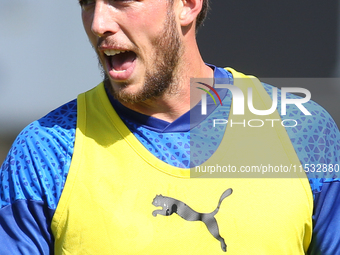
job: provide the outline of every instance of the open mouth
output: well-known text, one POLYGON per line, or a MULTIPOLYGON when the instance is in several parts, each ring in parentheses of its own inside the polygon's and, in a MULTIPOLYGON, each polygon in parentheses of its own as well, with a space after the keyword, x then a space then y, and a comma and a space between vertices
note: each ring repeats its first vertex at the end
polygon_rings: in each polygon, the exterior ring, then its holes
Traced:
POLYGON ((137 56, 133 51, 116 50, 110 49, 112 50, 105 50, 104 52, 107 57, 107 62, 109 70, 109 71, 120 72, 125 72, 133 67, 137 56))

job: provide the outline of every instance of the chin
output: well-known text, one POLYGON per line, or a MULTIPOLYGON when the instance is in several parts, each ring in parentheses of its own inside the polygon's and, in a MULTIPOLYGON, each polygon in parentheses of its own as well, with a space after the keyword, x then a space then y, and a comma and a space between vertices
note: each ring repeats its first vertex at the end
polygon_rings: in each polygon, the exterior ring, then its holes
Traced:
POLYGON ((139 84, 117 84, 115 83, 114 85, 110 84, 108 88, 110 92, 114 97, 116 99, 122 103, 129 103, 133 104, 135 103, 139 103, 146 100, 147 99, 144 94, 144 92, 143 85, 139 84))

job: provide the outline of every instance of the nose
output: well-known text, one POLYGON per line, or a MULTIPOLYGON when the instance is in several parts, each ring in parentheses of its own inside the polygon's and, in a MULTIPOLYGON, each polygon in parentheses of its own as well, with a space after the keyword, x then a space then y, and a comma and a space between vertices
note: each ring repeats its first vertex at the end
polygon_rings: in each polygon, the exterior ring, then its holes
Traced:
POLYGON ((95 7, 94 9, 92 22, 91 27, 91 32, 99 37, 103 37, 105 35, 112 34, 116 33, 119 29, 119 25, 118 24, 115 20, 115 12, 114 8, 104 1, 96 1, 95 7))

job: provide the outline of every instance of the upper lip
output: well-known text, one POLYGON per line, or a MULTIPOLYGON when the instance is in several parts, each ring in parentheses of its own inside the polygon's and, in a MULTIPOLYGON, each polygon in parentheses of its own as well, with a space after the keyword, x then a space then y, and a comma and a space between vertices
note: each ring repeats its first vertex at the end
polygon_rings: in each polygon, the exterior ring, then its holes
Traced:
POLYGON ((136 52, 133 50, 129 49, 118 43, 113 40, 109 40, 108 38, 104 39, 105 38, 100 38, 100 39, 97 43, 97 47, 98 51, 103 53, 104 55, 109 56, 113 56, 120 53, 128 51, 131 51, 136 52))
POLYGON ((97 48, 99 52, 102 52, 107 55, 114 55, 124 51, 130 51, 125 47, 120 46, 116 43, 112 42, 110 44, 110 41, 100 40, 97 44, 97 48))

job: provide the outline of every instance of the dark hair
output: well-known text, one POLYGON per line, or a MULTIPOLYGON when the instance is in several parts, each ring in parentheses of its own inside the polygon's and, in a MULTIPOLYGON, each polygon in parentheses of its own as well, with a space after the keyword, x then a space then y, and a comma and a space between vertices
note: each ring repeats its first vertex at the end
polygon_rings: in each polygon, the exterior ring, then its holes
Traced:
POLYGON ((201 12, 198 15, 196 21, 196 28, 200 27, 205 19, 207 15, 209 8, 209 0, 203 0, 201 12))

